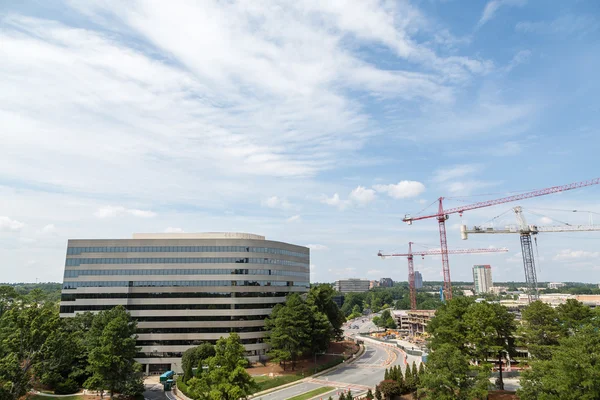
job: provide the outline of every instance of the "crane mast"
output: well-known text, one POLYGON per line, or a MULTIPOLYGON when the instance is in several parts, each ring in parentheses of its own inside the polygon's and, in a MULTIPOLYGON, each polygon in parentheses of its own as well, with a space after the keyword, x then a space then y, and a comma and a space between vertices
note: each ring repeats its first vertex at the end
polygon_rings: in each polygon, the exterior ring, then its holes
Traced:
POLYGON ((478 226, 469 229, 464 225, 461 226, 461 236, 463 240, 467 239, 469 234, 478 234, 482 233, 489 234, 501 234, 518 233, 520 237, 528 300, 530 302, 537 300, 539 296, 532 240, 532 236, 542 232, 566 232, 589 231, 600 231, 600 225, 585 225, 545 226, 528 225, 521 206, 517 206, 513 208, 517 221, 517 227, 506 227, 505 229, 485 228, 478 226))
POLYGON ((578 182, 560 186, 555 186, 507 197, 479 202, 464 206, 444 210, 443 205, 444 196, 438 199, 438 212, 434 214, 411 217, 410 215, 406 215, 403 219, 404 222, 410 225, 415 221, 426 219, 436 218, 438 222, 440 238, 440 242, 444 282, 444 290, 446 299, 450 300, 452 298, 451 283, 447 243, 445 222, 451 214, 457 213, 461 215, 465 211, 477 209, 515 201, 557 193, 584 187, 600 184, 600 178, 595 178, 590 180, 578 182))

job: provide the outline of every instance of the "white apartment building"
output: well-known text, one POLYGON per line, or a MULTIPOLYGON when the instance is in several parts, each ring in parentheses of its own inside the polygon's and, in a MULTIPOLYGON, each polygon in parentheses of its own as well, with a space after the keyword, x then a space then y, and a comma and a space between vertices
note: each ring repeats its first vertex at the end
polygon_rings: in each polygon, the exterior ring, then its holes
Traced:
POLYGON ((490 265, 475 265, 473 268, 474 290, 477 294, 490 292, 493 285, 490 265))

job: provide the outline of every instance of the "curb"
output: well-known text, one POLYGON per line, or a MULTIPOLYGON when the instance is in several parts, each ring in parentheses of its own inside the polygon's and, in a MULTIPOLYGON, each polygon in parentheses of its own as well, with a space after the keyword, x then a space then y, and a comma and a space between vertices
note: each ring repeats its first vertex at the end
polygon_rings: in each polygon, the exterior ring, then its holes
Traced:
POLYGON ((290 383, 265 390, 266 391, 256 393, 248 397, 248 399, 254 399, 258 397, 272 393, 277 391, 283 389, 305 382, 310 379, 315 378, 322 375, 333 371, 343 366, 354 362, 364 355, 365 351, 364 345, 360 345, 360 348, 357 356, 347 362, 343 362, 337 365, 327 369, 301 379, 290 383))

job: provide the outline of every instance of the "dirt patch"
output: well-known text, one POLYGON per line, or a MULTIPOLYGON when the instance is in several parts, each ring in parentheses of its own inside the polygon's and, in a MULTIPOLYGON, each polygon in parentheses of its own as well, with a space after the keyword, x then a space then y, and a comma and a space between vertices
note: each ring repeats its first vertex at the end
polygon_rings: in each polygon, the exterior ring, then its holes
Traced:
MULTIPOLYGON (((309 356, 297 361, 293 371, 291 367, 291 363, 286 363, 286 368, 285 372, 282 364, 268 362, 265 367, 259 363, 252 364, 251 368, 247 369, 248 373, 253 376, 266 375, 273 374, 273 376, 303 373, 310 374, 313 369, 315 368, 314 357, 309 356)), ((344 341, 340 342, 331 342, 327 353, 338 354, 343 354, 346 358, 358 352, 359 346, 353 342, 349 341, 344 341)), ((322 365, 334 360, 340 356, 332 355, 317 355, 317 365, 322 365)))

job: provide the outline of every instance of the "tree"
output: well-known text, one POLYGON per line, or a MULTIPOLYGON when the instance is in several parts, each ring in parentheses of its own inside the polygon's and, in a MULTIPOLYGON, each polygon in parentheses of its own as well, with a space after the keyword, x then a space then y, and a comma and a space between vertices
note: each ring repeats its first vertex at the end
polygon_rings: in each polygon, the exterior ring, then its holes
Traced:
POLYGON ((4 313, 14 305, 19 296, 14 287, 10 286, 2 285, 4 286, 0 286, 0 319, 4 313))
POLYGON ((521 388, 517 393, 522 400, 569 399, 591 400, 600 398, 600 364, 597 359, 600 352, 600 338, 597 327, 590 324, 582 327, 571 336, 560 340, 560 345, 554 348, 550 360, 539 360, 531 362, 531 370, 523 372, 521 379, 521 388))
POLYGON ((374 398, 374 396, 370 388, 369 388, 367 392, 365 397, 366 397, 367 400, 373 400, 374 398))
POLYGON ((559 305, 556 309, 558 317, 561 322, 563 327, 569 332, 574 332, 576 331, 586 324, 590 323, 593 315, 591 308, 574 299, 569 299, 564 303, 559 305))
POLYGON ((353 308, 351 314, 347 317, 350 319, 354 319, 360 317, 362 314, 360 307, 356 304, 353 308))
POLYGON ((185 351, 182 357, 182 367, 184 374, 183 381, 186 382, 193 377, 193 368, 196 367, 201 371, 204 364, 205 365, 207 359, 215 355, 215 348, 212 344, 208 343, 203 343, 196 347, 189 349, 185 351))
POLYGON ((83 385, 91 389, 102 390, 108 390, 112 399, 115 392, 143 392, 143 386, 140 366, 134 359, 138 350, 136 346, 136 337, 137 323, 131 317, 124 307, 119 305, 110 310, 102 311, 95 316, 90 331, 90 349, 88 357, 90 376, 83 385))
POLYGON ((379 320, 380 325, 379 326, 387 328, 395 329, 397 326, 395 321, 393 317, 388 309, 387 309, 383 311, 381 316, 379 320))
POLYGON ((441 344, 429 356, 425 372, 420 379, 419 395, 426 394, 427 398, 439 400, 451 400, 482 399, 487 397, 487 391, 489 370, 481 368, 474 369, 476 376, 472 372, 469 356, 466 355, 458 348, 449 344, 441 344))
POLYGON ((391 380, 382 380, 376 388, 376 394, 378 390, 384 398, 389 399, 402 394, 402 389, 397 381, 391 380))
POLYGON ((514 355, 514 334, 515 328, 514 315, 508 312, 507 308, 497 303, 480 302, 471 305, 467 310, 464 316, 464 320, 469 328, 466 335, 466 340, 469 344, 470 353, 472 357, 480 363, 486 363, 490 355, 497 357, 499 368, 499 389, 503 390, 502 360, 504 354, 514 355))
POLYGON ((518 331, 518 337, 520 337, 521 343, 526 346, 533 358, 541 360, 547 360, 551 358, 551 354, 552 348, 558 345, 559 339, 565 336, 567 332, 559 320, 558 312, 549 305, 538 300, 532 303, 522 311, 522 324, 518 331))
POLYGON ((409 363, 407 365, 405 370, 404 383, 405 392, 411 392, 415 390, 416 390, 416 383, 413 377, 413 374, 409 363))
POLYGON ((325 352, 328 348, 334 332, 326 315, 318 310, 316 306, 311 306, 310 309, 309 320, 310 338, 310 351, 314 354, 318 352, 325 352))
POLYGON ((432 351, 444 344, 449 344, 462 351, 467 351, 467 346, 466 337, 469 327, 464 321, 464 317, 469 307, 475 303, 470 297, 457 297, 443 304, 437 311, 434 318, 427 324, 427 330, 431 337, 429 345, 432 351))
POLYGON ((24 301, 17 304, 13 304, 5 311, 0 320, 0 399, 17 399, 24 395, 31 387, 32 383, 33 371, 37 363, 41 362, 47 345, 46 340, 57 328, 59 324, 58 312, 56 304, 24 301))
POLYGON ((274 362, 283 362, 284 370, 286 361, 292 361, 292 369, 294 369, 296 360, 311 347, 310 342, 312 338, 311 331, 311 312, 310 308, 302 299, 298 294, 290 294, 283 305, 279 304, 273 308, 271 315, 266 320, 265 324, 266 328, 270 333, 265 341, 272 346, 269 354, 274 362))
POLYGON ((218 340, 215 346, 215 356, 207 359, 208 366, 208 370, 202 372, 188 382, 188 386, 191 393, 195 399, 204 400, 231 400, 246 399, 257 385, 245 369, 248 365, 248 361, 245 357, 245 350, 237 333, 232 333, 227 337, 223 337, 218 340))
POLYGON ((382 394, 380 390, 379 386, 376 386, 376 389, 374 395, 377 400, 382 400, 383 398, 382 394))
POLYGON ((307 296, 307 303, 311 306, 315 306, 318 312, 325 314, 332 327, 332 336, 338 339, 343 338, 343 333, 342 326, 346 319, 344 314, 333 299, 336 293, 331 286, 332 285, 324 284, 312 286, 307 296))

